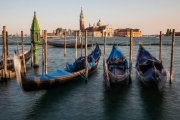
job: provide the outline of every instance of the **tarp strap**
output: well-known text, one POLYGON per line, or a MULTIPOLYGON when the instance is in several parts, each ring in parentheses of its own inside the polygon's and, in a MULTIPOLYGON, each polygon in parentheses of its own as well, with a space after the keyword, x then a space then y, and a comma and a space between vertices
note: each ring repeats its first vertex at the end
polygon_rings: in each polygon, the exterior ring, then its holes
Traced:
POLYGON ((85 74, 80 74, 80 75, 83 79, 87 81, 89 79, 87 78, 86 78, 85 74))

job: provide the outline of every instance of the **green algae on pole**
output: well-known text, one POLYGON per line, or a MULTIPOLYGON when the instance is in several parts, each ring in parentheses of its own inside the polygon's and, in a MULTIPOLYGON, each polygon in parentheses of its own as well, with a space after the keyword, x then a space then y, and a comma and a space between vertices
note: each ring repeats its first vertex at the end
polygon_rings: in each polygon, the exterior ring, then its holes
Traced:
POLYGON ((34 64, 33 62, 34 67, 39 67, 38 56, 39 47, 40 39, 40 30, 37 18, 36 17, 36 12, 34 12, 34 15, 30 31, 31 33, 31 42, 33 45, 33 53, 34 57, 33 55, 33 60, 34 64))

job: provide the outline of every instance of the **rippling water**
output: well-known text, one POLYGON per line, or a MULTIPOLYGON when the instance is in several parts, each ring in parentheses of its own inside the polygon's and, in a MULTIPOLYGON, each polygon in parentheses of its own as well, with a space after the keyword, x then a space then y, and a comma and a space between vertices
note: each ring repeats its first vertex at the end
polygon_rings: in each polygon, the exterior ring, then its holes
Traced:
MULTIPOLYGON (((44 119, 42 120, 51 119, 66 119, 70 120, 72 119, 105 120, 135 119, 156 120, 167 120, 171 119, 173 120, 180 119, 180 103, 179 105, 180 97, 180 79, 179 81, 180 73, 179 69, 180 67, 180 56, 179 52, 180 48, 180 37, 176 37, 174 71, 173 81, 172 85, 169 85, 169 78, 167 81, 162 91, 158 92, 144 86, 136 77, 135 68, 133 68, 132 75, 132 84, 124 86, 123 88, 118 91, 110 91, 106 89, 105 81, 103 78, 103 64, 102 66, 103 55, 101 58, 98 67, 96 71, 88 80, 87 85, 84 80, 77 80, 77 81, 62 85, 60 87, 47 90, 31 92, 26 93, 22 91, 18 83, 13 79, 5 83, 0 83, 0 119, 3 120, 14 119, 12 120, 27 119, 44 119)), ((48 68, 50 72, 59 68, 64 68, 66 61, 70 62, 74 62, 74 49, 70 48, 67 48, 67 56, 65 60, 63 56, 64 54, 64 48, 56 48, 48 45, 48 68)), ((157 44, 159 41, 159 39, 154 37, 144 37, 140 38, 134 38, 133 66, 135 66, 137 52, 138 50, 138 44, 140 41, 144 43, 148 43, 149 45, 144 47, 148 50, 156 57, 158 58, 159 54, 159 46, 149 44, 157 44)), ((162 57, 164 66, 168 71, 170 67, 171 43, 171 37, 163 37, 163 52, 162 57)), ((107 44, 112 44, 114 41, 118 44, 129 44, 129 38, 107 38, 107 44)), ((28 62, 27 67, 28 74, 41 74, 41 57, 39 57, 39 63, 40 67, 36 70, 32 70, 30 67, 30 62, 28 62)), ((129 60, 129 46, 119 46, 121 50, 124 54, 129 60)), ((9 45, 9 53, 13 54, 13 50, 16 49, 16 45, 9 45)), ((95 38, 95 41, 102 44, 104 40, 101 38, 95 38)), ((107 55, 110 53, 112 45, 107 45, 107 55)), ((9 42, 12 44, 16 44, 15 42, 16 38, 10 38, 9 42)), ((30 42, 30 38, 25 38, 25 42, 28 43, 30 42)), ((28 50, 30 46, 25 44, 25 49, 28 50)), ((41 56, 41 45, 40 47, 39 56, 41 56)), ((80 49, 78 49, 78 57, 80 54, 80 49)), ((103 45, 99 45, 101 46, 103 53, 103 45)), ((67 38, 70 39, 72 40, 74 38, 67 38)), ((92 50, 89 48, 89 52, 92 50)), ((91 39, 89 37, 89 42, 91 39)), ((0 48, 2 48, 1 44, 0 48)))

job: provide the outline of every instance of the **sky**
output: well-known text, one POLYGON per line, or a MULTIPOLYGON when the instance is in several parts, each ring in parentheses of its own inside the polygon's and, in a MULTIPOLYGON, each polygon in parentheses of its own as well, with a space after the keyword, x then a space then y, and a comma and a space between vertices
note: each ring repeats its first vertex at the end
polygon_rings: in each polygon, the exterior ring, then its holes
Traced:
POLYGON ((30 34, 30 29, 34 13, 36 10, 36 14, 41 31, 42 30, 46 30, 49 32, 54 32, 52 31, 59 27, 66 29, 79 30, 79 22, 81 7, 82 7, 84 14, 85 24, 85 28, 89 26, 89 22, 92 25, 97 23, 100 19, 103 25, 107 25, 108 24, 112 25, 113 29, 123 28, 127 28, 140 29, 143 35, 147 35, 158 34, 161 30, 164 34, 167 29, 175 29, 175 31, 180 32, 180 0, 10 0, 1 0, 0 5, 0 30, 2 31, 5 25, 9 34, 13 34, 20 33, 22 31, 27 34, 30 34))

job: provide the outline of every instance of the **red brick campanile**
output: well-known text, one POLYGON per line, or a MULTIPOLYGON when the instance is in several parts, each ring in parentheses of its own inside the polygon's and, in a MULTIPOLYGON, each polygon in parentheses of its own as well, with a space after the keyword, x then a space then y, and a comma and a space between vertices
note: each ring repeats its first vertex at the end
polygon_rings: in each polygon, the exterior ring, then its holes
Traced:
POLYGON ((83 31, 84 29, 84 16, 83 11, 81 6, 80 20, 80 30, 83 31))

